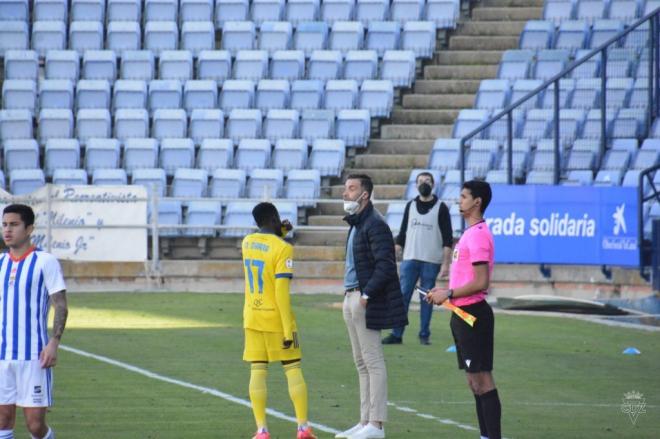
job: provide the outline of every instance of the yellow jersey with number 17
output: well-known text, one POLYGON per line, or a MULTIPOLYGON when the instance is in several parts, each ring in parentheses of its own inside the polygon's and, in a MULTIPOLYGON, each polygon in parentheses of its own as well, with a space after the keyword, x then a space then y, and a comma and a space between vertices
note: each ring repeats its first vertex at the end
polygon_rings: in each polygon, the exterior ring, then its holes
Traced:
POLYGON ((249 235, 244 238, 242 244, 242 253, 245 282, 244 328, 267 332, 278 332, 286 334, 296 331, 295 318, 291 309, 288 289, 284 291, 276 291, 276 278, 283 278, 291 279, 293 275, 293 246, 274 234, 258 232, 249 235))

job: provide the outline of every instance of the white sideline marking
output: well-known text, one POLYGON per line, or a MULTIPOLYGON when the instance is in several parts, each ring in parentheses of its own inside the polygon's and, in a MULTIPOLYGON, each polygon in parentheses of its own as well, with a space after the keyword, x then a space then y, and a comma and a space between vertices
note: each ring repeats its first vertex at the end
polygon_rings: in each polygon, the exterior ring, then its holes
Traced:
MULTIPOLYGON (((157 380, 171 384, 198 391, 204 394, 208 394, 250 408, 252 404, 248 401, 209 387, 205 387, 172 378, 165 376, 116 360, 103 356, 94 354, 64 345, 60 345, 60 349, 69 352, 105 363, 157 380)), ((279 419, 285 420, 296 424, 297 422, 295 418, 273 409, 266 409, 268 414, 279 419)), ((309 421, 309 425, 320 431, 335 434, 341 432, 325 425, 309 421)))
POLYGON ((422 413, 420 413, 416 410, 412 408, 403 406, 399 406, 391 402, 388 402, 388 405, 399 411, 407 413, 415 413, 419 417, 425 419, 437 421, 443 424, 448 425, 452 425, 465 430, 472 431, 478 431, 478 429, 472 426, 464 424, 459 423, 450 419, 441 419, 433 415, 422 413))

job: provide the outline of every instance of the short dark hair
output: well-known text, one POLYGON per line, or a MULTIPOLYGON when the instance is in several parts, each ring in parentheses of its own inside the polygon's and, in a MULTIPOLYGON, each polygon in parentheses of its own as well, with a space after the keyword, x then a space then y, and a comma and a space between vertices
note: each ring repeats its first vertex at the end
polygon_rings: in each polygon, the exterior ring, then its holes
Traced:
POLYGON ((35 215, 33 210, 30 206, 22 204, 10 204, 3 209, 3 214, 14 213, 18 214, 20 216, 26 227, 34 225, 35 219, 35 215))
POLYGON ((482 214, 484 213, 490 202, 492 198, 492 191, 489 183, 484 181, 476 180, 472 180, 464 183, 462 187, 464 189, 468 189, 470 192, 473 198, 481 198, 482 202, 480 208, 482 214))
POLYGON ((346 180, 355 179, 360 180, 361 187, 367 192, 370 199, 373 192, 373 186, 374 188, 373 182, 370 176, 366 174, 349 174, 346 178, 346 180))
POLYGON ((420 177, 429 177, 431 181, 432 184, 434 184, 434 177, 432 173, 424 171, 425 172, 420 172, 417 176, 415 180, 417 182, 420 177))
POLYGON ((254 219, 258 227, 262 227, 270 220, 279 216, 279 213, 277 209, 272 203, 268 202, 262 202, 253 207, 252 214, 254 219))

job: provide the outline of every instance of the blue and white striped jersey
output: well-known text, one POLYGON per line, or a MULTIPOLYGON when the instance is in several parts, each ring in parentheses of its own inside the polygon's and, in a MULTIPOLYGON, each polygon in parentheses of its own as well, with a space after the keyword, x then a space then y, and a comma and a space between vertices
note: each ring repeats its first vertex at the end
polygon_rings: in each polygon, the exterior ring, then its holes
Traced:
POLYGON ((14 259, 8 252, 0 255, 0 360, 36 360, 48 342, 47 324, 50 305, 50 295, 63 291, 66 287, 59 262, 52 254, 34 248, 20 259, 14 259))

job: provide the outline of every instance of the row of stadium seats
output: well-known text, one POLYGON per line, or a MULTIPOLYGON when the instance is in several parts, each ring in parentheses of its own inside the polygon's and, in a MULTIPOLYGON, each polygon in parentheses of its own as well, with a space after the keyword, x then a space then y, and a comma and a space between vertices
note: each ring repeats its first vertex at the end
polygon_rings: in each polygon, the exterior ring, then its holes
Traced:
POLYGON ((330 80, 324 83, 318 80, 298 80, 291 84, 285 80, 260 80, 256 86, 252 81, 226 80, 219 94, 216 82, 207 80, 189 80, 182 85, 178 80, 153 80, 147 85, 146 81, 117 80, 111 90, 109 82, 104 80, 81 80, 77 83, 74 97, 73 83, 67 80, 41 80, 37 90, 37 82, 30 80, 5 80, 2 87, 2 107, 7 110, 27 110, 34 114, 47 109, 110 109, 114 111, 121 109, 149 109, 151 114, 160 109, 185 109, 191 119, 191 130, 196 119, 216 119, 224 126, 223 115, 228 114, 234 109, 257 108, 264 114, 273 109, 289 109, 301 111, 308 109, 326 109, 338 111, 344 109, 368 109, 372 117, 389 117, 393 104, 394 89, 391 81, 379 80, 365 80, 360 88, 356 80, 330 80), (210 112, 202 110, 219 110, 210 112))
MULTIPOLYGON (((552 21, 528 21, 521 35, 519 45, 520 49, 530 49, 534 50, 555 48, 569 50, 573 53, 580 49, 594 49, 603 44, 624 30, 624 23, 616 20, 598 20, 591 26, 587 21, 575 20, 569 20, 561 23, 557 30, 552 21)), ((648 26, 635 29, 618 42, 619 46, 630 48, 647 46, 649 42, 649 33, 648 26)))
MULTIPOLYGON (((78 110, 75 121, 72 110, 58 109, 41 110, 36 120, 38 129, 37 138, 43 146, 49 139, 66 138, 77 138, 83 146, 89 139, 114 137, 123 141, 132 138, 154 137, 159 140, 170 138, 186 138, 193 135, 198 144, 202 138, 230 138, 237 145, 241 139, 265 137, 273 142, 282 138, 301 138, 310 142, 319 138, 335 138, 343 140, 350 147, 365 147, 370 134, 371 118, 368 110, 340 110, 335 114, 335 110, 304 110, 301 118, 297 110, 269 110, 264 120, 260 109, 234 109, 229 114, 225 131, 221 110, 193 110, 191 133, 188 132, 188 119, 184 109, 160 109, 155 111, 151 120, 146 110, 121 109, 114 112, 114 124, 109 109, 86 109, 78 110)), ((4 143, 9 139, 33 139, 33 118, 28 110, 0 110, 0 139, 4 143)))
POLYGON ((147 168, 162 168, 167 176, 173 176, 178 168, 196 168, 211 174, 217 170, 234 168, 249 172, 254 169, 267 168, 279 170, 285 174, 294 169, 314 169, 322 176, 340 176, 343 167, 346 148, 344 141, 333 139, 316 139, 310 147, 303 139, 279 139, 273 147, 267 139, 242 139, 236 149, 230 139, 204 139, 199 148, 195 148, 191 139, 165 139, 160 142, 152 138, 128 139, 122 147, 118 139, 90 139, 86 147, 82 148, 76 139, 50 139, 42 152, 34 139, 6 141, 4 149, 4 169, 9 173, 15 170, 41 168, 42 161, 46 178, 55 176, 58 170, 78 169, 83 165, 85 171, 91 176, 100 169, 121 169, 127 176, 132 176, 136 170, 147 168))
POLYGON ((127 0, 71 0, 70 7, 67 0, 34 0, 31 16, 28 0, 5 0, 0 5, 0 21, 30 21, 30 16, 33 21, 89 21, 106 22, 121 21, 138 22, 142 21, 199 22, 210 22, 221 29, 227 21, 252 21, 258 26, 267 21, 285 21, 297 24, 302 22, 321 21, 331 24, 337 21, 360 21, 366 25, 371 22, 390 20, 402 23, 424 19, 435 22, 438 28, 454 28, 460 12, 459 0, 328 0, 252 0, 127 0))
MULTIPOLYGON (((254 169, 247 173, 243 170, 227 169, 216 169, 211 176, 204 169, 177 168, 172 179, 172 183, 168 189, 165 170, 158 168, 135 169, 130 180, 131 184, 145 186, 148 191, 153 191, 160 197, 170 196, 177 199, 198 199, 208 197, 223 199, 249 198, 262 200, 265 196, 271 199, 287 198, 302 207, 312 206, 320 193, 320 176, 318 170, 291 170, 285 175, 280 169, 254 169)), ((10 172, 10 187, 13 194, 19 195, 31 192, 45 185, 45 178, 42 169, 25 169, 10 172)), ((129 183, 126 172, 122 169, 96 169, 92 177, 92 185, 125 185, 129 183)), ((53 184, 72 185, 87 185, 88 175, 84 169, 58 169, 53 178, 53 184)))
MULTIPOLYGON (((199 56, 196 66, 189 51, 163 52, 158 64, 158 79, 184 81, 193 79, 221 82, 231 79, 257 81, 264 79, 277 79, 291 81, 307 78, 312 80, 351 79, 359 81, 370 79, 390 80, 397 87, 409 87, 414 79, 416 64, 415 54, 411 51, 387 50, 379 62, 376 51, 348 51, 345 60, 339 51, 314 51, 307 62, 301 51, 277 51, 270 60, 267 51, 240 51, 234 60, 224 51, 208 51, 199 56)), ((49 51, 45 63, 45 79, 78 81, 80 77, 87 80, 106 80, 112 85, 119 75, 123 80, 154 80, 156 67, 151 51, 124 52, 118 70, 116 54, 112 51, 86 51, 81 70, 78 56, 73 51, 49 51)), ((5 57, 4 68, 4 80, 19 79, 36 81, 40 76, 38 58, 35 51, 9 51, 5 57)))
MULTIPOLYGON (((345 54, 350 50, 373 49, 382 54, 383 50, 404 49, 414 50, 420 57, 431 58, 436 44, 436 25, 431 21, 406 21, 402 26, 398 22, 374 21, 365 29, 360 21, 336 21, 330 29, 326 22, 312 22, 299 24, 294 30, 291 22, 265 22, 258 31, 252 21, 226 22, 223 28, 220 49, 227 50, 234 54, 239 51, 260 49, 272 52, 279 50, 301 50, 309 57, 313 50, 338 50, 345 54)), ((196 56, 202 51, 216 49, 215 31, 211 22, 185 22, 180 31, 176 23, 156 21, 146 23, 143 31, 138 22, 110 22, 105 30, 102 22, 86 21, 72 22, 68 29, 64 22, 50 21, 41 21, 33 23, 30 39, 27 22, 4 22, 0 30, 0 54, 10 50, 26 50, 31 48, 43 57, 48 50, 74 50, 82 54, 86 51, 106 49, 118 52, 144 49, 152 51, 157 57, 163 51, 182 49, 189 51, 196 56)))
MULTIPOLYGON (((568 50, 547 49, 536 52, 532 50, 509 50, 504 53, 498 69, 498 79, 536 79, 547 80, 561 72, 575 60, 583 59, 589 54, 591 50, 579 50, 573 58, 568 50)), ((610 49, 608 53, 606 68, 608 78, 637 77, 648 77, 649 67, 649 50, 641 50, 638 56, 638 49, 610 49)), ((601 56, 597 55, 588 59, 574 69, 568 76, 574 79, 599 77, 602 67, 602 61, 601 56)))
MULTIPOLYGON (((478 90, 474 106, 476 109, 491 110, 503 108, 518 101, 543 84, 542 80, 517 79, 512 81, 506 80, 483 80, 478 90)), ((631 108, 645 110, 648 104, 648 78, 641 77, 635 80, 631 78, 610 78, 606 80, 607 109, 631 108)), ((600 107, 601 80, 596 78, 581 78, 577 79, 560 79, 560 108, 564 111, 568 109, 581 110, 588 110, 600 107)), ((520 110, 541 109, 554 109, 554 86, 539 93, 521 105, 520 110)))
POLYGON ((543 14, 543 18, 558 24, 566 20, 571 20, 580 19, 592 22, 605 18, 615 19, 630 22, 645 15, 660 7, 660 2, 656 0, 547 0, 544 5, 543 14))

